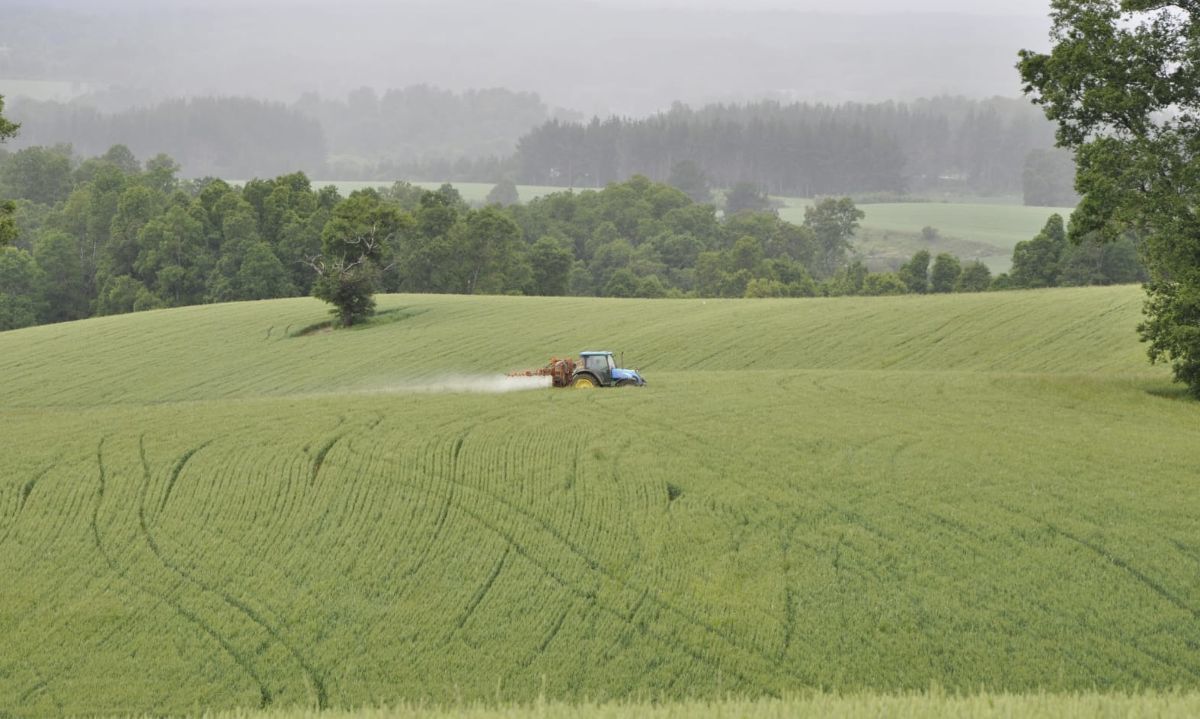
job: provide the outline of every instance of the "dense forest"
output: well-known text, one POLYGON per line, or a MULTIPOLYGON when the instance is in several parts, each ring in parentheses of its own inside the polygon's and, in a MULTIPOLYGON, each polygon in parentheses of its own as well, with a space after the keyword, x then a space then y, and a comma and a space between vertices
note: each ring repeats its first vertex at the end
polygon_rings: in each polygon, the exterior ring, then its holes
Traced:
POLYGON ((637 173, 664 182, 677 161, 689 161, 698 165, 717 187, 729 187, 744 180, 761 184, 774 194, 791 196, 941 190, 983 194, 1020 193, 1028 154, 1053 146, 1053 129, 1029 103, 998 98, 986 101, 942 98, 908 103, 846 104, 836 106, 763 102, 740 105, 712 105, 696 110, 678 104, 667 112, 640 120, 611 119, 584 124, 550 121, 520 139, 515 161, 517 177, 524 183, 598 187, 637 173))
MULTIPOLYGON (((171 306, 310 294, 322 256, 370 236, 380 241, 372 259, 379 267, 376 291, 661 297, 758 297, 956 291, 1131 281, 1141 277, 1133 242, 1068 244, 1061 218, 1055 217, 1038 237, 1017 246, 1012 274, 993 278, 982 264, 920 253, 897 272, 871 273, 853 257, 853 238, 861 213, 849 198, 823 200, 807 210, 802 225, 783 221, 756 196, 723 214, 678 189, 637 176, 598 191, 560 192, 520 205, 469 206, 449 184, 430 192, 402 182, 383 190, 361 190, 343 198, 333 187, 315 188, 302 172, 233 186, 219 179, 182 180, 176 162, 162 154, 141 163, 127 147, 115 145, 102 155, 77 163, 66 148, 29 147, 15 152, 0 150, 0 197, 15 198, 14 231, 0 250, 0 329, 171 306)), ((492 198, 505 196, 501 183, 492 198)))
POLYGON ((264 178, 299 170, 337 179, 497 182, 504 177, 530 184, 596 188, 637 174, 665 182, 676 164, 686 161, 698 167, 716 188, 748 181, 781 195, 929 192, 985 195, 1024 194, 1027 204, 1057 205, 1073 203, 1069 155, 1053 150, 1052 126, 1027 102, 997 98, 984 101, 947 97, 903 103, 821 105, 768 102, 710 105, 695 109, 678 103, 668 111, 641 119, 613 117, 580 122, 564 111, 548 109, 537 95, 497 89, 454 93, 421 85, 378 93, 363 87, 340 101, 308 93, 291 105, 236 98, 177 100, 106 114, 81 103, 14 101, 10 115, 27 128, 12 146, 69 144, 84 157, 121 143, 142 157, 164 152, 179 161, 184 177, 264 178))

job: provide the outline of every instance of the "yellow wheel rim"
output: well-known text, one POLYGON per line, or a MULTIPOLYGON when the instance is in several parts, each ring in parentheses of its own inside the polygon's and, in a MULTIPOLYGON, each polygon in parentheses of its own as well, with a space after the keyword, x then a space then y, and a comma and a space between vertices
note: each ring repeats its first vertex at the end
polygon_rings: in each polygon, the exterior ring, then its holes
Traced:
POLYGON ((573 383, 573 387, 576 388, 587 389, 594 388, 596 385, 592 378, 587 376, 576 377, 573 383))

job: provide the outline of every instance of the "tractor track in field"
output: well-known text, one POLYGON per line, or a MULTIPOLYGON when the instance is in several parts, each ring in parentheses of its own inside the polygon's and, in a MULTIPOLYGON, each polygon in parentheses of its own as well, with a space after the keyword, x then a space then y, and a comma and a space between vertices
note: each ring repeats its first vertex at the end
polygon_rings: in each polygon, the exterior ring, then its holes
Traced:
MULTIPOLYGON (((328 697, 323 677, 293 644, 283 637, 280 631, 244 602, 228 593, 196 578, 164 554, 149 528, 145 511, 146 497, 151 480, 151 471, 145 454, 144 435, 139 438, 139 454, 143 472, 143 481, 139 490, 138 515, 140 529, 148 547, 162 566, 201 590, 221 599, 224 603, 261 628, 273 640, 279 643, 290 654, 300 667, 315 696, 318 709, 327 709, 328 697)), ((188 458, 212 440, 184 453, 188 458)), ((175 467, 181 468, 186 460, 176 461, 175 467)))
POLYGON ((1195 620, 1200 620, 1200 611, 1169 590, 1163 585, 1122 558, 1112 553, 1102 546, 1059 527, 1049 522, 1042 522, 1052 533, 1069 540, 1089 550, 1097 556, 1125 572, 1136 581, 1148 589, 1179 609, 1191 615, 1195 620))
MULTIPOLYGON (((628 616, 627 612, 599 601, 596 590, 579 586, 538 557, 533 549, 465 503, 452 490, 456 487, 494 499, 506 507, 513 507, 511 503, 495 494, 470 486, 456 479, 446 481, 448 489, 442 512, 447 514, 451 505, 463 515, 502 540, 510 550, 526 561, 569 593, 626 625, 641 631, 628 616)), ((719 662, 709 657, 701 650, 681 640, 672 633, 658 633, 648 626, 643 631, 667 647, 686 655, 695 661, 732 675, 745 687, 758 687, 764 691, 771 691, 740 672, 722 668, 719 662)), ((594 560, 568 543, 568 552, 603 576, 613 576, 594 560)), ((686 618, 687 614, 666 603, 651 593, 662 606, 686 618)), ((688 623, 703 631, 713 629, 705 623, 697 621, 688 623)), ((528 515, 526 520, 540 524, 540 519, 528 515)), ((420 491, 429 492, 423 485, 413 484, 420 491)), ((429 541, 424 551, 429 550, 437 541, 429 541)), ((615 580, 619 587, 631 589, 619 580, 615 580)), ((734 643, 732 648, 747 651, 734 643)), ((552 535, 564 540, 553 530, 552 535)), ((771 669, 779 669, 772 662, 771 669)), ((444 523, 444 516, 438 525, 444 523)))
MULTIPOLYGON (((216 441, 215 438, 201 443, 201 444, 185 452, 176 462, 171 469, 159 508, 160 513, 164 510, 169 500, 174 487, 185 466, 194 455, 216 441)), ((144 453, 142 458, 144 462, 144 453)))
POLYGON ((462 630, 477 608, 484 600, 502 571, 511 551, 511 544, 505 549, 485 580, 476 591, 469 601, 467 606, 455 622, 456 630, 462 630))
MULTIPOLYGON (((511 516, 516 516, 537 527, 551 537, 591 571, 608 580, 621 589, 648 598, 650 603, 682 620, 686 626, 690 626, 719 639, 732 649, 765 660, 773 670, 778 670, 776 659, 757 647, 749 647, 718 628, 667 601, 649 588, 636 586, 618 577, 566 537, 554 526, 496 494, 464 483, 456 479, 448 482, 470 493, 474 493, 505 508, 511 516)), ((532 550, 521 543, 513 536, 461 501, 448 494, 448 502, 452 502, 455 508, 485 528, 496 534, 540 570, 574 594, 587 600, 626 624, 637 628, 627 613, 616 608, 598 603, 595 590, 580 588, 544 563, 536 559, 532 550)), ((713 663, 701 651, 674 638, 655 637, 697 660, 709 664, 713 663)), ((744 675, 738 673, 739 680, 749 686, 755 685, 744 675)))
MULTIPOLYGON (((1200 611, 1188 604, 1161 584, 1122 558, 1115 555, 1102 546, 1067 530, 1061 529, 1058 525, 1002 502, 997 502, 995 506, 1045 529, 1053 536, 1060 537, 1085 549, 1099 559, 1122 571, 1136 583, 1178 609, 1190 615, 1195 619, 1200 620, 1200 611)), ((1121 641, 1137 652, 1167 667, 1185 672, 1196 678, 1200 678, 1200 669, 1177 661, 1173 662, 1146 648, 1139 642, 1131 638, 1121 637, 1121 641)), ((1136 676, 1136 672, 1128 672, 1136 676)))
POLYGON ((38 482, 46 476, 57 464, 61 457, 61 455, 36 473, 22 485, 17 500, 16 509, 12 516, 11 521, 7 523, 0 538, 0 545, 4 544, 12 534, 38 482))
POLYGON ((44 693, 55 706, 59 716, 66 716, 65 706, 50 686, 50 682, 32 661, 25 659, 23 663, 34 677, 36 683, 20 695, 17 701, 19 705, 26 705, 32 697, 39 693, 44 693))
POLYGON ((212 639, 253 682, 257 686, 259 694, 259 708, 265 708, 271 705, 274 697, 267 685, 252 665, 232 644, 228 639, 196 614, 189 610, 165 592, 157 592, 131 576, 127 568, 121 566, 105 548, 99 529, 99 514, 107 487, 107 472, 103 459, 103 449, 106 437, 99 441, 96 452, 98 468, 98 488, 91 518, 91 529, 95 547, 111 570, 120 577, 153 600, 161 602, 172 608, 180 617, 193 624, 212 639))

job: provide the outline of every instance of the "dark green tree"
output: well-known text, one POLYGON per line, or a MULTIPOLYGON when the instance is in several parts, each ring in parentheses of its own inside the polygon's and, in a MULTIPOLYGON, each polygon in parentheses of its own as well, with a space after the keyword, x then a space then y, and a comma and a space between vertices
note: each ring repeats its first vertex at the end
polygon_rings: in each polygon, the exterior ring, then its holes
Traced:
POLYGON ((939 253, 934 260, 930 274, 930 290, 935 293, 949 293, 954 291, 962 272, 961 262, 954 256, 947 253, 939 253))
POLYGON ((11 198, 24 199, 37 203, 51 205, 66 199, 72 188, 71 146, 59 145, 54 147, 33 146, 20 150, 7 159, 0 174, 0 192, 11 198))
POLYGON ((639 281, 636 275, 632 271, 627 268, 622 268, 614 272, 604 287, 604 292, 605 296, 627 298, 638 296, 639 281))
POLYGON ((923 294, 929 291, 929 269, 931 256, 927 250, 922 249, 915 253, 911 259, 899 268, 897 274, 907 287, 909 292, 923 294))
POLYGON ((42 295, 46 304, 46 311, 43 321, 55 322, 79 319, 87 316, 89 310, 86 284, 76 241, 70 236, 61 230, 46 230, 39 234, 34 247, 33 256, 45 279, 42 295))
POLYGON ((46 309, 41 297, 45 281, 45 277, 31 255, 23 250, 11 247, 0 248, 0 331, 20 328, 36 324, 45 313, 46 309))
POLYGON ((1074 150, 1077 164, 1075 187, 1084 197, 1072 219, 1073 237, 1081 239, 1094 231, 1110 242, 1130 230, 1143 240, 1142 250, 1150 276, 1144 321, 1139 330, 1152 361, 1169 361, 1175 377, 1200 398, 1200 212, 1200 173, 1195 172, 1200 136, 1200 6, 1195 2, 1167 2, 1163 0, 1052 0, 1051 52, 1021 51, 1019 67, 1025 90, 1058 126, 1058 145, 1074 150))
POLYGON ((355 238, 342 238, 326 243, 324 256, 310 259, 309 266, 318 274, 313 286, 313 296, 334 305, 332 312, 339 326, 348 327, 361 323, 374 314, 375 303, 374 294, 380 278, 380 268, 372 258, 379 255, 379 241, 371 236, 362 236, 355 238))
POLYGON ((813 206, 805 208, 804 223, 815 235, 817 254, 814 264, 814 274, 820 277, 830 277, 845 264, 847 253, 851 246, 851 240, 865 214, 857 208, 849 197, 822 199, 813 206))
POLYGON ((992 277, 989 268, 980 261, 972 261, 964 265, 955 288, 955 292, 981 292, 986 291, 991 287, 992 277))
POLYGON ((563 243, 549 236, 543 236, 530 248, 529 259, 533 276, 532 294, 559 296, 568 294, 570 275, 574 260, 572 253, 563 243))
POLYGON ((1039 234, 1031 240, 1019 242, 1014 248, 1012 267, 1010 275, 1013 286, 1028 288, 1040 288, 1057 286, 1060 269, 1060 262, 1067 245, 1066 234, 1061 216, 1056 214, 1051 216, 1039 234))

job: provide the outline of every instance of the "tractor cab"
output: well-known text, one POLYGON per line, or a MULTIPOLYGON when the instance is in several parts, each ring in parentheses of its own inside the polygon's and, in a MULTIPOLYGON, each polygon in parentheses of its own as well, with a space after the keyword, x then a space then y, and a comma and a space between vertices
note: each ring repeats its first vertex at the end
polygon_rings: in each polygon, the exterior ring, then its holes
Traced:
POLYGON ((616 367, 612 351, 586 351, 581 353, 581 366, 575 371, 573 386, 578 387, 594 387, 625 386, 630 385, 641 386, 645 385, 645 381, 636 370, 625 369, 616 367))
POLYGON ((602 386, 606 386, 612 383, 612 374, 616 366, 611 352, 581 352, 582 368, 596 375, 602 386))

